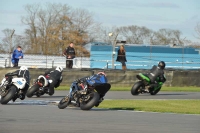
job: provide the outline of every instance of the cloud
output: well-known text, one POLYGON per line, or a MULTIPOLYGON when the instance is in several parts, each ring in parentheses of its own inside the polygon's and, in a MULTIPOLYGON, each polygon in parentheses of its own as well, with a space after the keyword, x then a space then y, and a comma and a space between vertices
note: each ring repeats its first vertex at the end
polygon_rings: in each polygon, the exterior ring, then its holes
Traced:
POLYGON ((167 2, 155 2, 153 3, 144 3, 146 4, 142 3, 138 3, 137 2, 138 6, 145 7, 160 8, 175 8, 176 9, 181 7, 176 4, 167 2))

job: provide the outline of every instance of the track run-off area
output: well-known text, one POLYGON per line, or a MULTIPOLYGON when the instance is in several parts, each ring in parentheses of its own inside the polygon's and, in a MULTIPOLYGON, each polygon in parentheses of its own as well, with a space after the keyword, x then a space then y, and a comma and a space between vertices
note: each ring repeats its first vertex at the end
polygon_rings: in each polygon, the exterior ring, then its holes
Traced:
MULTIPOLYGON (((179 133, 200 133, 200 115, 196 115, 168 113, 144 112, 138 111, 114 110, 94 108, 88 111, 83 111, 78 108, 73 107, 64 109, 58 109, 57 104, 62 98, 68 94, 68 91, 55 91, 55 94, 52 96, 45 95, 38 98, 38 97, 27 98, 24 100, 17 99, 15 102, 10 102, 6 105, 0 105, 0 133, 37 133, 35 132, 44 133, 80 133, 78 132, 85 133, 170 133, 174 132, 179 133)), ((200 92, 160 92, 156 95, 152 96, 148 94, 144 94, 136 96, 132 96, 129 91, 110 91, 105 95, 105 100, 116 99, 146 99, 161 100, 167 99, 171 100, 178 99, 200 99, 200 92)))

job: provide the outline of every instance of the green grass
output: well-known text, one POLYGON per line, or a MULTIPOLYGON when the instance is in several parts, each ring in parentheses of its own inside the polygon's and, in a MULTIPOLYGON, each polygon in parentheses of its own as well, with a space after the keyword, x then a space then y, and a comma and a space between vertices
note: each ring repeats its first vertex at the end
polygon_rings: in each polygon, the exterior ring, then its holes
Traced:
MULTIPOLYGON (((133 110, 138 111, 157 112, 173 113, 190 114, 200 114, 200 100, 104 100, 100 105, 98 108, 103 108, 121 110, 133 110)), ((176 91, 189 92, 200 92, 200 87, 196 87, 190 86, 192 87, 164 87, 160 90, 163 91, 171 91, 178 92, 176 91)), ((130 91, 131 87, 115 87, 115 86, 111 88, 110 91, 130 91)), ((57 89, 60 90, 69 90, 69 86, 61 86, 57 89)))
POLYGON ((99 105, 98 109, 99 108, 118 110, 129 110, 142 111, 153 112, 172 113, 191 114, 200 114, 200 100, 105 100, 99 105))
MULTIPOLYGON (((200 92, 200 87, 196 87, 190 86, 192 87, 162 87, 161 91, 176 91, 191 92, 200 92)), ((110 91, 130 91, 131 89, 131 87, 118 87, 114 86, 112 87, 111 87, 110 91)), ((58 88, 56 89, 59 90, 69 90, 70 85, 66 86, 61 86, 58 88)))

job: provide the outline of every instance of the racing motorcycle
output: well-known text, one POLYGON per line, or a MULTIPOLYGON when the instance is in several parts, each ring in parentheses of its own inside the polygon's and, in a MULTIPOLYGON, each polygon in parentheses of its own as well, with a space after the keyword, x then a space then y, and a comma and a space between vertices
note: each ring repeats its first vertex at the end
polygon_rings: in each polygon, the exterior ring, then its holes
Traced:
POLYGON ((25 97, 24 93, 23 95, 23 90, 26 84, 26 79, 22 77, 12 77, 17 75, 15 74, 14 74, 8 73, 10 74, 6 74, 4 78, 2 80, 0 86, 0 100, 1 104, 6 104, 15 97, 15 99, 17 98, 24 99, 25 97))
POLYGON ((40 75, 35 81, 33 85, 29 88, 26 94, 26 96, 30 98, 35 95, 38 97, 41 97, 39 96, 46 94, 44 93, 48 94, 48 87, 50 82, 51 84, 52 80, 48 80, 49 76, 47 74, 46 76, 40 75))
POLYGON ((85 81, 79 79, 73 82, 71 85, 70 89, 69 94, 62 99, 61 100, 58 104, 58 108, 61 109, 63 109, 70 105, 72 106, 79 107, 80 107, 81 110, 89 110, 93 107, 95 106, 97 107, 103 100, 104 95, 105 95, 110 88, 111 86, 108 82, 107 84, 107 79, 105 75, 106 74, 96 74, 84 80, 85 81))
POLYGON ((138 80, 139 78, 139 81, 134 84, 131 89, 131 94, 134 95, 138 95, 144 93, 150 93, 152 95, 156 95, 160 90, 163 84, 163 82, 160 82, 158 77, 157 80, 155 81, 157 81, 159 85, 155 87, 152 84, 148 76, 144 74, 140 73, 137 75, 136 76, 138 80))

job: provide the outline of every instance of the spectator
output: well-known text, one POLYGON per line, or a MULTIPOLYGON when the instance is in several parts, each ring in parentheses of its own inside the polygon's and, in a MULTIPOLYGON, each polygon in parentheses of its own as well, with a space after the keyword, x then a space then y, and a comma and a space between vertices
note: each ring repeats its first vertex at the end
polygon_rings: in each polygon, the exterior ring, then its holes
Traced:
POLYGON ((21 46, 19 46, 13 51, 12 55, 12 59, 11 59, 13 66, 14 67, 18 67, 19 59, 22 59, 23 58, 23 54, 21 46))
POLYGON ((126 70, 126 63, 124 62, 127 62, 126 57, 126 52, 123 45, 121 45, 118 51, 117 57, 116 61, 121 62, 122 66, 122 69, 125 70, 126 70))
POLYGON ((73 60, 75 57, 75 50, 73 46, 74 45, 72 41, 67 48, 65 50, 63 54, 66 58, 66 68, 67 68, 71 69, 73 66, 73 60))

